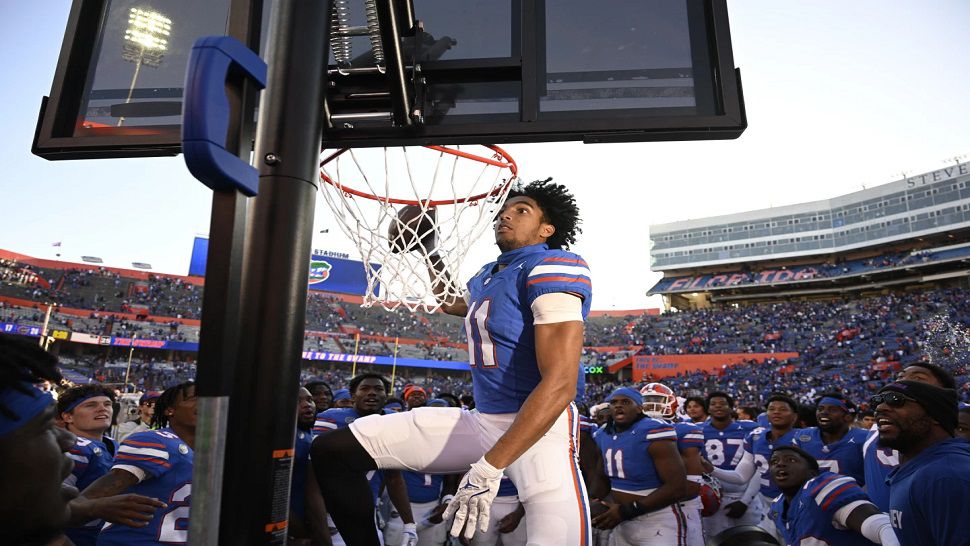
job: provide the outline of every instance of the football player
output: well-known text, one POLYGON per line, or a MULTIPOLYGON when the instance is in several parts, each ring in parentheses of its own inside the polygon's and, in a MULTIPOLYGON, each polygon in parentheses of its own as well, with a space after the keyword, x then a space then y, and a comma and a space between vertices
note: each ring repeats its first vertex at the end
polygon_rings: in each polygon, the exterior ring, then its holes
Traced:
MULTIPOLYGON (((58 410, 66 429, 76 435, 76 442, 67 455, 75 462, 72 474, 64 483, 82 490, 109 471, 112 466, 118 446, 115 440, 105 435, 112 425, 115 397, 114 390, 100 385, 84 385, 68 389, 58 398, 58 410)), ((77 546, 94 546, 103 521, 96 519, 79 526, 67 529, 65 533, 77 546)))
MULTIPOLYGON (((768 400, 767 416, 771 428, 759 427, 747 435, 742 446, 743 454, 734 471, 730 471, 715 467, 712 474, 724 483, 742 485, 750 483, 750 479, 755 479, 760 485, 760 494, 763 505, 768 508, 781 492, 771 480, 768 468, 768 459, 776 446, 792 444, 794 437, 801 430, 793 428, 798 416, 798 404, 790 397, 783 395, 772 395, 768 400)), ((760 525, 768 531, 780 537, 780 532, 776 530, 772 518, 765 518, 760 525)))
POLYGON ((310 474, 309 461, 309 454, 312 441, 312 430, 316 417, 316 404, 308 389, 302 387, 298 390, 297 405, 297 422, 291 483, 290 512, 288 531, 290 546, 309 544, 329 546, 331 542, 329 530, 324 524, 327 518, 326 511, 315 480, 310 474))
MULTIPOLYGON (((338 517, 333 514, 341 512, 346 495, 328 499, 324 492, 325 504, 329 514, 337 526, 331 531, 333 543, 358 544, 357 540, 377 540, 376 545, 381 543, 375 519, 376 500, 380 497, 382 488, 386 487, 391 500, 404 523, 404 527, 401 533, 401 545, 414 546, 418 540, 417 530, 407 493, 407 487, 400 471, 388 469, 381 471, 372 471, 354 476, 366 484, 371 513, 363 528, 340 526, 338 517), (334 532, 339 529, 339 535, 334 532)), ((311 453, 316 453, 318 446, 331 436, 349 430, 350 425, 362 418, 372 416, 382 419, 390 418, 383 411, 391 384, 384 376, 374 373, 362 373, 351 379, 347 392, 352 393, 352 407, 335 407, 317 415, 313 429, 314 439, 311 445, 311 453)), ((312 459, 313 473, 321 490, 325 491, 325 484, 332 480, 326 466, 321 464, 315 454, 312 459)), ((349 490, 353 490, 353 483, 349 490)))
POLYGON ((61 483, 71 475, 72 462, 65 453, 75 445, 75 435, 55 425, 56 407, 52 393, 43 392, 33 385, 44 380, 60 381, 56 358, 38 347, 36 339, 0 335, 0 483, 4 492, 0 497, 0 519, 3 523, 2 534, 4 544, 44 544, 61 534, 71 515, 69 501, 77 495, 77 490, 61 483))
MULTIPOLYGON (((874 504, 884 512, 888 512, 889 508, 890 493, 886 480, 891 471, 899 465, 899 452, 892 448, 881 446, 879 442, 878 426, 874 424, 869 431, 864 447, 864 470, 867 495, 871 498, 874 504)), ((897 379, 922 382, 942 388, 955 389, 956 385, 954 378, 949 372, 938 366, 925 362, 918 362, 906 367, 899 375, 897 379)))
POLYGON ((854 478, 861 486, 865 484, 863 449, 866 440, 867 432, 851 426, 855 420, 856 405, 838 393, 825 393, 816 400, 816 418, 819 426, 801 430, 794 438, 794 443, 816 458, 821 468, 854 478))
POLYGON ((686 544, 703 544, 703 530, 701 520, 703 508, 701 497, 701 487, 707 487, 703 476, 704 472, 700 453, 704 446, 704 437, 702 429, 695 424, 677 420, 678 400, 673 391, 662 383, 649 383, 639 390, 643 400, 643 413, 649 417, 665 421, 673 426, 677 435, 677 446, 687 473, 687 494, 680 506, 685 518, 685 532, 686 544))
POLYGON ((81 492, 84 499, 98 499, 128 492, 163 501, 152 513, 134 515, 122 524, 108 523, 102 529, 97 541, 98 546, 130 545, 135 546, 156 546, 160 544, 185 544, 187 540, 189 517, 196 424, 196 399, 194 382, 187 382, 166 389, 157 401, 153 421, 155 429, 130 435, 120 446, 111 470, 81 492))
POLYGON ((780 445, 773 450, 769 460, 769 472, 782 493, 771 506, 771 516, 788 545, 825 544, 844 546, 865 546, 874 543, 886 546, 898 546, 899 542, 894 535, 887 515, 881 512, 872 504, 859 485, 851 478, 820 469, 819 463, 808 453, 794 445, 780 445))
MULTIPOLYGON (((724 392, 710 392, 705 400, 705 411, 711 417, 702 427, 704 438, 704 457, 715 467, 724 470, 735 470, 744 455, 742 448, 745 437, 758 425, 753 422, 737 422, 732 418, 733 398, 724 392)), ((759 495, 760 483, 755 479, 743 484, 722 483, 722 493, 721 508, 715 513, 702 519, 706 537, 713 537, 727 529, 742 525, 759 525, 763 520, 765 511, 759 495)))
POLYGON ((612 484, 612 500, 600 500, 607 510, 593 518, 593 524, 599 529, 612 529, 610 543, 618 546, 647 544, 679 546, 687 539, 683 523, 685 517, 679 502, 687 496, 687 478, 683 460, 677 448, 677 433, 671 424, 644 416, 642 408, 643 400, 638 391, 628 387, 620 387, 609 396, 614 421, 596 434, 595 439, 603 455, 604 464, 612 484))
POLYGON ((316 409, 317 414, 331 408, 334 396, 330 386, 325 381, 310 381, 304 387, 311 393, 316 409))
MULTIPOLYGON (((455 514, 451 534, 470 537, 489 526, 490 506, 498 491, 502 476, 509 475, 524 505, 530 542, 568 546, 590 543, 590 532, 587 496, 576 458, 578 413, 573 402, 583 382, 579 361, 583 342, 584 321, 590 309, 592 290, 589 268, 581 257, 566 250, 579 232, 579 212, 572 195, 562 186, 545 179, 512 190, 494 221, 495 241, 502 253, 496 261, 481 268, 467 284, 466 298, 442 304, 443 312, 465 317, 476 412, 447 408, 424 408, 379 418, 369 417, 355 421, 347 431, 336 431, 313 445, 313 457, 322 490, 339 528, 355 533, 354 545, 377 546, 376 538, 356 534, 373 512, 372 500, 362 492, 364 473, 374 469, 400 468, 429 473, 466 473, 445 517, 455 514)), ((432 253, 427 261, 438 295, 451 283, 443 258, 432 253)), ((427 241, 424 248, 435 248, 434 241, 427 241)))
POLYGON ((709 419, 705 405, 705 401, 704 398, 697 396, 687 397, 684 404, 684 411, 688 420, 696 424, 701 425, 709 419))
POLYGON ((900 451, 900 465, 887 476, 890 492, 889 515, 898 540, 907 546, 918 546, 966 544, 970 533, 970 520, 967 516, 965 500, 970 483, 970 446, 961 438, 953 438, 958 421, 957 391, 914 381, 899 381, 883 387, 869 402, 875 409, 880 445, 900 451))

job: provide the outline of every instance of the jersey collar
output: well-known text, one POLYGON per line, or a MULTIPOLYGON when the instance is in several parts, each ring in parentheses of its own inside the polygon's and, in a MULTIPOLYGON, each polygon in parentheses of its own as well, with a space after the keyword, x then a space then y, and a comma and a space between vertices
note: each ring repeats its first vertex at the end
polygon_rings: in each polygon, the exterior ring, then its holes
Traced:
POLYGON ((516 249, 501 253, 497 260, 497 264, 507 265, 529 254, 550 249, 547 243, 540 243, 539 244, 529 245, 516 249))

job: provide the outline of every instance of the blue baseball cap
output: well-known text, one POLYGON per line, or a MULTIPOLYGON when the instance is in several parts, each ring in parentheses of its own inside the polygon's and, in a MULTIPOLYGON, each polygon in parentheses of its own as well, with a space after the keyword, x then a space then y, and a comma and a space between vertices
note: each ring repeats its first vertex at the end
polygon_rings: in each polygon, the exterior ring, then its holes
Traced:
POLYGON ((617 389, 611 394, 607 400, 608 402, 612 402, 614 398, 620 396, 628 398, 634 402, 638 406, 642 406, 643 402, 642 395, 635 389, 628 387, 622 387, 617 389))
POLYGON ((340 400, 351 399, 350 393, 348 389, 338 389, 333 392, 333 401, 335 402, 340 400))
POLYGON ((427 401, 426 406, 431 407, 449 407, 448 402, 442 399, 435 398, 427 401))

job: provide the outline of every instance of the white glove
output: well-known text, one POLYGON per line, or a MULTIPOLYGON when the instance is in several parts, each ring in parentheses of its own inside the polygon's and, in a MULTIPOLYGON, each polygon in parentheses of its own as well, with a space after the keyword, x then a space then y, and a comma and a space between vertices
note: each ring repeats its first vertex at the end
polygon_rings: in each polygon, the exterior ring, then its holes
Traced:
POLYGON ((473 464, 460 483, 454 498, 449 504, 443 516, 445 520, 454 515, 454 522, 451 529, 451 536, 458 537, 467 520, 467 525, 464 536, 470 540, 474 534, 476 526, 483 532, 488 530, 491 505, 498 492, 504 469, 498 469, 494 467, 482 457, 479 461, 473 464))
POLYGON ((403 528, 401 546, 416 546, 418 542, 418 537, 415 523, 406 523, 403 528))

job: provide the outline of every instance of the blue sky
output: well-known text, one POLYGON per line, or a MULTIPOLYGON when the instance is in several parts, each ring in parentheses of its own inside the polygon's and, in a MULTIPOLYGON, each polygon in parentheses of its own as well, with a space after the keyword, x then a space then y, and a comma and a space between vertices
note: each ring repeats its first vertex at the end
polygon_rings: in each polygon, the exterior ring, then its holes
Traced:
MULTIPOLYGON (((898 179, 903 171, 911 174, 940 168, 948 158, 970 153, 970 108, 969 1, 825 1, 729 0, 736 66, 741 69, 750 128, 737 141, 606 145, 558 144, 508 145, 527 180, 551 176, 575 189, 584 213, 585 233, 575 248, 592 265, 595 286, 594 309, 624 309, 659 305, 642 296, 658 276, 649 272, 647 225, 826 198, 898 179)), ((0 133, 0 162, 7 170, 0 178, 0 248, 44 258, 55 257, 51 242, 62 241, 62 258, 77 261, 81 255, 101 256, 107 264, 128 267, 132 261, 149 262, 157 271, 185 274, 194 234, 207 232, 211 194, 187 173, 181 158, 49 162, 29 154, 41 96, 48 94, 70 6, 68 0, 41 0, 34 2, 3 2, 0 20, 0 54, 7 76, 0 87, 3 129, 0 133)), ((313 247, 349 251, 351 247, 334 228, 327 234, 318 234, 313 247)), ((318 202, 316 231, 328 225, 322 202, 318 202)), ((486 261, 495 249, 485 240, 476 251, 486 261)))

